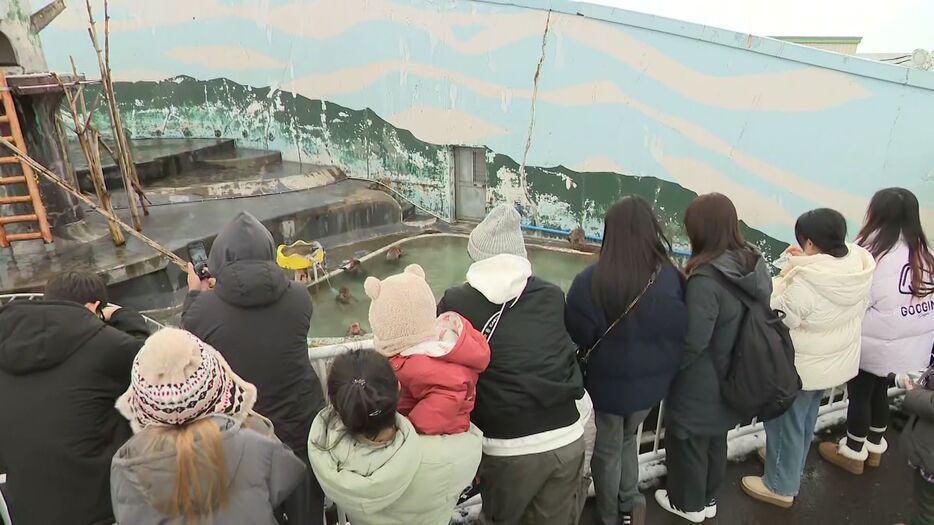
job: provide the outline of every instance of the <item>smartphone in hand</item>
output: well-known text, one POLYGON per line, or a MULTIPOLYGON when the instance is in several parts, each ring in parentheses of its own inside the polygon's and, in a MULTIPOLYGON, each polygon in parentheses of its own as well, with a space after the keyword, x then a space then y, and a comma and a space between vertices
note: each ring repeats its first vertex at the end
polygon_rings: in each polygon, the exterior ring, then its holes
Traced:
POLYGON ((203 280, 207 279, 211 276, 207 267, 208 259, 207 253, 203 242, 199 241, 191 242, 187 247, 190 261, 194 267, 196 274, 203 280))

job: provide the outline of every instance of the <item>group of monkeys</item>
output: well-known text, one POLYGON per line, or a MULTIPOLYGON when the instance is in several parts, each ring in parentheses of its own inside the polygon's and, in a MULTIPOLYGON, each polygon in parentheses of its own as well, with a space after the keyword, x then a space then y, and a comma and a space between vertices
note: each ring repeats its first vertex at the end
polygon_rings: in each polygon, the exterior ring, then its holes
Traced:
MULTIPOLYGON (((597 253, 599 248, 588 243, 583 229, 579 227, 572 231, 568 237, 571 249, 587 253, 597 253)), ((345 273, 352 276, 359 277, 365 274, 359 259, 351 259, 341 266, 345 273)), ((339 289, 335 297, 336 302, 342 305, 348 305, 357 300, 353 295, 349 287, 344 286, 339 289)), ((385 257, 388 262, 398 263, 404 254, 402 247, 398 245, 393 245, 387 251, 385 257)), ((349 337, 359 337, 367 334, 359 322, 350 324, 345 334, 349 337)))

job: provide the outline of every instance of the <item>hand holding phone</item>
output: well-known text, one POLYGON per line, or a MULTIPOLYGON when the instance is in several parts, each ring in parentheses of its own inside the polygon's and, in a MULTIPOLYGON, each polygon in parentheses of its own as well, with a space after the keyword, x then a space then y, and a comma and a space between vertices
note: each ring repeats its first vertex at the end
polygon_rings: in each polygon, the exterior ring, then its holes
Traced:
POLYGON ((205 280, 211 277, 207 267, 208 261, 208 256, 202 241, 196 241, 188 244, 188 248, 189 260, 200 279, 205 280))

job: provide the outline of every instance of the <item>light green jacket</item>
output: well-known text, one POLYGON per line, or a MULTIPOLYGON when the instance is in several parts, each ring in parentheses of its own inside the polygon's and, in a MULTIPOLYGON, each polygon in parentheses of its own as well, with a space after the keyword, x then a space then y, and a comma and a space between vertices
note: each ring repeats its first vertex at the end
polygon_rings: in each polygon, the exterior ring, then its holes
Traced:
POLYGON ((344 511, 353 525, 448 525, 459 495, 473 480, 481 459, 482 433, 472 424, 467 432, 455 435, 433 436, 418 435, 408 419, 400 415, 396 416, 397 433, 391 442, 378 447, 363 443, 348 434, 331 407, 320 412, 311 428, 308 447, 311 466, 326 495, 344 511))

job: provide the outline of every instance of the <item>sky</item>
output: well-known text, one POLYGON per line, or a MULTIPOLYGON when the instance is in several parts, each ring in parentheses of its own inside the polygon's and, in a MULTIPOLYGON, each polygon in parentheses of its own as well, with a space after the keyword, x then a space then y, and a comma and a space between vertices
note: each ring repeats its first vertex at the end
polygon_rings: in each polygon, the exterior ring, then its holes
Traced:
POLYGON ((934 1, 930 0, 587 0, 588 3, 600 4, 669 17, 762 36, 863 36, 858 52, 910 52, 919 47, 934 51, 934 1))

